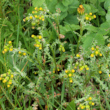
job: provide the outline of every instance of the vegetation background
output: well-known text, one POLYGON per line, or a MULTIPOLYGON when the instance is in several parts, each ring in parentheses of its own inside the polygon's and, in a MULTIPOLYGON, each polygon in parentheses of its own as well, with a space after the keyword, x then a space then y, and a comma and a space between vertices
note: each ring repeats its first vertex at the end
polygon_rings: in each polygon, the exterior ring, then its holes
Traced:
POLYGON ((110 63, 110 1, 108 0, 31 0, 1 0, 0 3, 0 110, 57 110, 75 110, 79 109, 90 110, 110 110, 110 102, 109 98, 110 88, 109 84, 110 80, 110 69, 109 71, 110 63))

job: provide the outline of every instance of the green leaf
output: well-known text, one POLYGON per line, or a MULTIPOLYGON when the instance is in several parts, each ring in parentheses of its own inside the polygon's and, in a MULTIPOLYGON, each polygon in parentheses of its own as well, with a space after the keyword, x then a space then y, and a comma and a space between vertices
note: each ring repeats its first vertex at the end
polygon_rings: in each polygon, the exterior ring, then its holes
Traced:
POLYGON ((61 2, 56 5, 56 10, 58 8, 63 12, 67 11, 68 7, 64 6, 61 2))
POLYGON ((98 30, 98 28, 93 26, 94 25, 86 24, 84 27, 84 29, 87 29, 88 31, 97 32, 98 30))
POLYGON ((95 35, 93 34, 88 34, 85 38, 85 40, 83 42, 83 47, 86 51, 87 50, 91 47, 93 41, 93 37, 91 37, 95 35))
POLYGON ((70 102, 67 107, 66 110, 76 110, 76 106, 74 100, 70 102))
POLYGON ((67 11, 65 12, 61 12, 59 20, 60 18, 61 22, 67 15, 67 11))
POLYGON ((60 26, 60 30, 61 34, 65 35, 66 33, 70 31, 74 31, 80 29, 80 26, 79 25, 71 24, 71 25, 67 23, 63 26, 61 24, 60 26))
POLYGON ((83 4, 85 11, 85 13, 90 13, 91 11, 91 9, 90 5, 84 4, 83 4))
POLYGON ((104 9, 100 6, 98 8, 98 15, 100 15, 104 16, 106 13, 104 9))
MULTIPOLYGON (((99 12, 98 11, 98 9, 92 4, 90 4, 92 14, 93 13, 99 12)), ((95 0, 95 1, 96 1, 97 0, 95 0)))
POLYGON ((74 15, 70 14, 65 18, 65 22, 69 23, 70 24, 78 24, 79 23, 77 17, 77 15, 74 15))
POLYGON ((97 45, 104 45, 105 41, 103 35, 99 33, 88 33, 90 34, 85 34, 87 35, 83 36, 82 42, 83 40, 83 48, 86 50, 88 50, 91 46, 94 40, 95 41, 97 42, 97 45))
POLYGON ((106 22, 102 23, 98 31, 98 33, 102 34, 103 35, 107 35, 110 31, 110 20, 109 20, 106 22))
POLYGON ((97 45, 104 45, 105 41, 103 35, 99 33, 97 33, 94 38, 97 42, 97 45))
POLYGON ((46 0, 32 0, 32 3, 34 7, 38 7, 42 5, 45 1, 46 0))
POLYGON ((73 0, 62 0, 63 5, 66 6, 67 6, 73 2, 73 0))
POLYGON ((57 4, 57 0, 45 0, 45 1, 50 12, 52 13, 56 12, 56 8, 55 8, 57 4))
POLYGON ((109 6, 108 11, 106 15, 106 21, 109 21, 110 19, 110 8, 109 6))
POLYGON ((79 7, 79 1, 77 0, 73 0, 73 2, 69 5, 68 10, 69 14, 73 14, 77 12, 77 8, 79 7))
POLYGON ((105 0, 104 7, 107 11, 110 5, 110 0, 105 0))

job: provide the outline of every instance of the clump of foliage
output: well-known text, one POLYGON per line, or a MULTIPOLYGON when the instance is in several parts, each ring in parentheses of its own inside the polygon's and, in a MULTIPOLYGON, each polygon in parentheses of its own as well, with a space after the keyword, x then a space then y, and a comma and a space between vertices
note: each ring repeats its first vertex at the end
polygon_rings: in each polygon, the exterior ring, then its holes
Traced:
MULTIPOLYGON (((110 49, 109 28, 110 24, 109 13, 109 4, 108 0, 104 1, 105 0, 90 1, 86 0, 82 1, 78 0, 42 0, 38 1, 34 0, 32 2, 32 6, 26 3, 30 3, 30 1, 25 1, 25 0, 21 2, 13 1, 13 3, 17 2, 20 6, 20 7, 14 7, 15 11, 18 16, 15 21, 15 26, 11 23, 14 12, 6 18, 6 15, 0 14, 0 49, 1 53, 0 62, 1 67, 0 68, 1 73, 0 74, 0 106, 3 110, 8 109, 15 109, 38 110, 36 109, 45 110, 56 110, 90 110, 109 109, 109 97, 110 89, 109 85, 110 79, 110 69, 109 71, 110 63, 110 49), (25 6, 29 6, 29 10, 25 10, 25 6), (18 8, 18 12, 16 12, 16 8, 18 8), (23 5, 24 2, 27 5, 23 5), (20 8, 22 10, 20 13, 20 8)), ((11 3, 5 8, 13 8, 11 3)), ((6 1, 2 1, 2 4, 6 4, 6 1)))

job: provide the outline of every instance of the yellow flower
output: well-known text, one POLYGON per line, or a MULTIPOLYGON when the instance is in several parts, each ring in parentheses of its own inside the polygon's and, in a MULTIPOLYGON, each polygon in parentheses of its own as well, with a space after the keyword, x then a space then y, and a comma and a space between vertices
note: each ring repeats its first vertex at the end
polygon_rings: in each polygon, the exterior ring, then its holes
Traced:
POLYGON ((110 43, 106 46, 110 47, 110 43))
POLYGON ((101 52, 99 55, 100 56, 102 56, 101 52))
POLYGON ((92 13, 89 13, 89 15, 92 15, 92 13))
POLYGON ((21 54, 21 51, 17 52, 20 54, 21 54))
POLYGON ((110 73, 109 76, 110 78, 110 73))
POLYGON ((35 29, 34 25, 32 28, 33 29, 35 29))
POLYGON ((11 75, 11 78, 13 78, 13 75, 11 75))
POLYGON ((37 10, 37 7, 33 8, 36 10, 37 10))
POLYGON ((71 83, 74 81, 72 80, 68 81, 71 83))
POLYGON ((33 39, 35 35, 32 34, 31 36, 33 39))
POLYGON ((44 18, 41 20, 44 21, 44 18))
POLYGON ((84 109, 86 107, 82 106, 81 105, 81 109, 84 109))
POLYGON ((6 83, 7 80, 5 79, 4 78, 3 83, 6 83))
POLYGON ((99 71, 99 74, 102 74, 102 71, 99 71))
POLYGON ((96 15, 93 15, 93 18, 96 18, 96 15))
POLYGON ((94 105, 93 101, 91 104, 92 105, 94 105))
POLYGON ((57 69, 57 71, 60 71, 60 69, 57 69))
POLYGON ((97 51, 95 51, 96 56, 99 52, 97 51))
POLYGON ((64 52, 65 52, 65 49, 61 50, 64 52))
POLYGON ((7 43, 11 44, 13 42, 10 41, 7 43))
POLYGON ((77 53, 76 57, 80 57, 79 53, 78 55, 77 53))
POLYGON ((23 53, 24 57, 26 54, 27 53, 23 53))
POLYGON ((37 72, 33 73, 36 74, 37 74, 37 72))
POLYGON ((7 83, 11 85, 13 83, 10 81, 7 83))
POLYGON ((2 77, 0 77, 0 80, 2 80, 2 77))
POLYGON ((36 47, 39 47, 39 44, 36 44, 36 47))
POLYGON ((87 99, 92 100, 92 97, 90 97, 87 99))
POLYGON ((84 13, 84 9, 83 5, 79 5, 79 8, 78 6, 77 10, 79 14, 83 14, 84 13))
POLYGON ((38 38, 41 39, 42 39, 42 36, 40 34, 38 38))
POLYGON ((7 52, 7 49, 4 49, 4 52, 7 52))
POLYGON ((34 17, 30 16, 30 20, 31 19, 34 17))
POLYGON ((6 51, 2 51, 3 55, 5 52, 6 51))
POLYGON ((86 70, 89 70, 89 67, 87 67, 86 70))
POLYGON ((40 20, 43 18, 39 17, 40 20))
POLYGON ((73 73, 76 71, 73 69, 70 71, 73 73))
POLYGON ((94 57, 94 54, 92 54, 89 56, 94 57))
POLYGON ((33 16, 36 18, 37 18, 37 15, 33 16))
POLYGON ((94 47, 92 47, 91 49, 93 52, 94 48, 94 47))
POLYGON ((33 15, 35 12, 36 11, 32 11, 33 15))
POLYGON ((65 70, 65 73, 68 73, 68 70, 65 70))
POLYGON ((83 6, 84 5, 79 5, 79 9, 80 7, 82 10, 83 6))
POLYGON ((84 69, 82 68, 81 66, 80 71, 84 69))
POLYGON ((10 51, 13 51, 13 48, 10 48, 10 51))
POLYGON ((85 17, 86 20, 89 20, 89 17, 85 17))
POLYGON ((39 50, 42 50, 42 47, 39 47, 39 50))
POLYGON ((53 70, 53 73, 55 73, 55 70, 53 70))
POLYGON ((7 87, 9 88, 10 86, 8 83, 7 87))
POLYGON ((70 77, 73 75, 70 73, 69 76, 70 77))
POLYGON ((27 19, 23 19, 23 22, 27 21, 25 20, 27 19))
POLYGON ((40 11, 44 9, 42 8, 41 6, 39 9, 40 11))

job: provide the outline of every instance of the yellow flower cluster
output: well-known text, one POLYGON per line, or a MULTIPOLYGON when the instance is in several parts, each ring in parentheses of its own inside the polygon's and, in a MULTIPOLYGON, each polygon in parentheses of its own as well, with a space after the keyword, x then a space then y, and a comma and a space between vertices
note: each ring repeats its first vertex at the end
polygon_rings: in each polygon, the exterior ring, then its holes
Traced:
POLYGON ((97 56, 102 56, 102 54, 99 49, 99 46, 95 46, 97 47, 93 47, 91 48, 92 52, 90 56, 92 57, 97 56))
POLYGON ((35 29, 36 24, 40 24, 40 21, 44 21, 44 14, 43 14, 45 11, 42 7, 38 8, 39 7, 35 7, 34 10, 34 12, 33 10, 31 15, 26 17, 26 18, 23 19, 24 22, 27 21, 31 20, 32 22, 31 21, 32 29, 35 29))
POLYGON ((78 60, 75 64, 75 68, 74 66, 75 70, 77 68, 81 71, 85 69, 85 70, 89 70, 89 67, 85 64, 83 64, 85 63, 80 61, 79 63, 78 60))
POLYGON ((4 46, 4 50, 1 52, 4 54, 9 51, 13 51, 12 41, 10 41, 5 45, 4 46))
POLYGON ((20 56, 26 56, 26 52, 22 52, 20 51, 18 52, 20 56))
POLYGON ((40 35, 35 36, 37 35, 31 35, 32 38, 34 38, 36 43, 33 45, 38 48, 40 49, 38 50, 42 50, 42 45, 40 41, 42 38, 42 36, 40 35))
POLYGON ((74 69, 70 70, 65 70, 65 72, 67 75, 69 79, 69 82, 72 83, 73 82, 72 77, 74 77, 74 74, 72 74, 76 72, 75 71, 74 69))
POLYGON ((79 8, 78 6, 77 10, 79 14, 83 14, 85 10, 84 9, 83 5, 79 5, 79 8))
POLYGON ((91 20, 96 18, 96 15, 94 15, 90 12, 88 15, 86 12, 85 17, 85 18, 87 21, 91 21, 91 20))
POLYGON ((13 75, 11 70, 8 70, 8 72, 0 75, 0 81, 2 81, 2 83, 6 84, 8 88, 9 88, 12 83, 12 80, 14 76, 13 75))
POLYGON ((63 45, 61 45, 60 44, 59 51, 65 52, 65 49, 63 45))
POLYGON ((90 110, 90 106, 94 106, 96 104, 92 101, 92 97, 90 97, 87 99, 84 100, 87 101, 86 105, 82 104, 79 105, 78 109, 85 109, 90 110))

